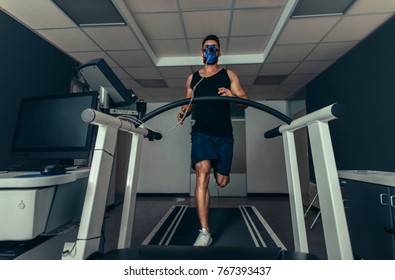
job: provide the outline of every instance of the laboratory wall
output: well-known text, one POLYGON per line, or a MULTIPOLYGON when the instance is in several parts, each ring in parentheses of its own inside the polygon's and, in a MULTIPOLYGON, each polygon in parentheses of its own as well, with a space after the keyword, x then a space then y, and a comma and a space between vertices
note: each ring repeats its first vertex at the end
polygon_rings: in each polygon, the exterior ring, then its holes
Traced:
POLYGON ((70 93, 70 85, 75 64, 73 60, 24 26, 10 17, 0 10, 0 100, 0 167, 12 164, 18 164, 22 161, 27 162, 27 160, 17 159, 12 158, 10 151, 21 99, 25 97, 64 94, 70 93))

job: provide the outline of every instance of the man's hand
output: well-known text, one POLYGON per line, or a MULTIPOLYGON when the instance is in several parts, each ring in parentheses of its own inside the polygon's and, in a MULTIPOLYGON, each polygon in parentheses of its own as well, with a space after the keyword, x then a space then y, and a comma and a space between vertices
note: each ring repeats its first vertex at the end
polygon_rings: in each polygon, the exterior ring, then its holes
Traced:
POLYGON ((224 87, 220 87, 219 89, 218 87, 218 95, 223 96, 236 97, 236 95, 232 93, 232 91, 224 87))
POLYGON ((184 116, 186 112, 186 111, 187 110, 183 109, 177 114, 177 118, 178 122, 182 125, 184 122, 184 116))

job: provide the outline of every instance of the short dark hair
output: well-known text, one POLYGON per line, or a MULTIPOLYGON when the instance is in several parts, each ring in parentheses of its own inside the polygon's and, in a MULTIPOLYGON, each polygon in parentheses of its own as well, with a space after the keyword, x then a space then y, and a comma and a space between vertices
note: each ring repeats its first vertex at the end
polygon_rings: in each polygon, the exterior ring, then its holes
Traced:
POLYGON ((204 47, 204 43, 208 40, 213 40, 217 42, 219 49, 220 47, 220 43, 219 38, 215 35, 208 35, 203 39, 202 44, 202 48, 204 47))

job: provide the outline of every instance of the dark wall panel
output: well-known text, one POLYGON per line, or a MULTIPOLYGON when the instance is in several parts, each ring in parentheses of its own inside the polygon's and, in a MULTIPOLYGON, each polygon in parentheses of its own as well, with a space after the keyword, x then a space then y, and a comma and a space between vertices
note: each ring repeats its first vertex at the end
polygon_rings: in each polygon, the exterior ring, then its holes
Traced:
POLYGON ((395 35, 395 17, 393 17, 376 31, 309 84, 306 89, 306 102, 307 112, 311 112, 335 102, 340 102, 346 105, 347 111, 345 116, 330 123, 333 145, 338 169, 347 170, 352 169, 395 171, 395 35))
POLYGON ((20 100, 24 97, 32 96, 66 94, 70 92, 70 82, 72 77, 75 61, 60 51, 18 22, 0 10, 0 77, 0 158, 0 166, 9 164, 16 161, 10 157, 10 151, 14 130, 16 123, 20 100))

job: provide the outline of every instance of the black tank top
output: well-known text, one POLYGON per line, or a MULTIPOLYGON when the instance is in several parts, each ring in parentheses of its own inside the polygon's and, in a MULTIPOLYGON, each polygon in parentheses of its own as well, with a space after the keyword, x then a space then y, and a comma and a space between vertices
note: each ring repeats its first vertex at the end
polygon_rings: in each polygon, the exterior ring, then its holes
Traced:
MULTIPOLYGON (((233 137, 232 132, 232 127, 230 115, 230 106, 229 102, 213 101, 207 102, 198 102, 194 104, 193 116, 195 120, 195 123, 192 128, 192 132, 205 134, 207 135, 221 137, 233 137)), ((218 73, 210 77, 204 78, 197 86, 194 92, 194 97, 213 96, 218 96, 218 88, 223 87, 230 89, 230 79, 225 69, 221 69, 218 73)), ((190 87, 193 88, 199 81, 201 77, 198 71, 193 74, 193 76, 190 87)))

